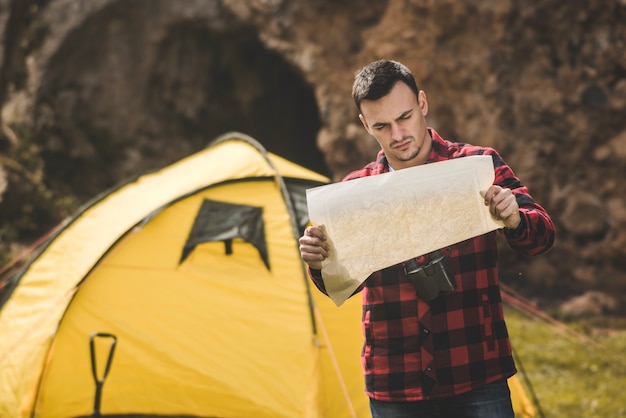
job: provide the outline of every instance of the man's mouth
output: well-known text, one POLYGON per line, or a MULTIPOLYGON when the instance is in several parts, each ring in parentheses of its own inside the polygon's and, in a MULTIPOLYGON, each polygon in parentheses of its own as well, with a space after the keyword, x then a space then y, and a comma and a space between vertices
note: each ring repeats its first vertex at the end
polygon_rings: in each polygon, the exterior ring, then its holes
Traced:
POLYGON ((401 141, 403 142, 399 142, 393 147, 395 148, 402 151, 407 150, 410 145, 410 141, 401 141))

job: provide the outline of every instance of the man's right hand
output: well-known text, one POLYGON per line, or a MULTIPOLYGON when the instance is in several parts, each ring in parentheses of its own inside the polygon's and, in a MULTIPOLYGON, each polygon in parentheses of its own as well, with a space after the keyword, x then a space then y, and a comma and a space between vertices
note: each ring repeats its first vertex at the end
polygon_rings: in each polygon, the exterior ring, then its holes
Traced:
POLYGON ((304 262, 308 264, 310 268, 314 269, 321 270, 322 266, 322 261, 327 258, 330 247, 326 240, 326 236, 320 228, 316 226, 310 226, 305 229, 304 234, 299 240, 301 257, 304 262))

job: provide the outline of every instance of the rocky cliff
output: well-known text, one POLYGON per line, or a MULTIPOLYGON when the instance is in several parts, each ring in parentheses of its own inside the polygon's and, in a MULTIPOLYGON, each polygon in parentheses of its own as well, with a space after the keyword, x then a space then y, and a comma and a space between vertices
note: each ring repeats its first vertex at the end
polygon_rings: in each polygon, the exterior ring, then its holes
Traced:
POLYGON ((502 279, 549 304, 556 304, 588 291, 600 291, 613 300, 601 307, 620 313, 619 296, 626 288, 626 1, 490 0, 346 0, 0 0, 0 96, 2 131, 0 139, 0 249, 5 260, 97 194, 130 177, 167 164, 206 146, 211 139, 229 130, 243 131, 261 141, 267 149, 336 179, 371 160, 378 147, 359 124, 350 93, 354 71, 375 58, 399 59, 413 70, 430 103, 429 124, 447 139, 495 147, 552 215, 558 227, 558 241, 550 255, 528 260, 503 250, 502 279))

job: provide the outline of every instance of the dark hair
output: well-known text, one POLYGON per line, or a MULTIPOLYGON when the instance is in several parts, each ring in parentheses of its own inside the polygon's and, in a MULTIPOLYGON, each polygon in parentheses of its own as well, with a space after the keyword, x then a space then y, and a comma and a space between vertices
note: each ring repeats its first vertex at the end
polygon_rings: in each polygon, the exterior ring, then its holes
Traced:
POLYGON ((404 65, 398 62, 389 60, 379 60, 371 63, 364 67, 356 73, 352 91, 352 96, 357 107, 361 111, 360 105, 363 100, 377 100, 387 95, 395 84, 399 81, 403 82, 414 92, 417 98, 419 91, 416 82, 410 70, 404 65))

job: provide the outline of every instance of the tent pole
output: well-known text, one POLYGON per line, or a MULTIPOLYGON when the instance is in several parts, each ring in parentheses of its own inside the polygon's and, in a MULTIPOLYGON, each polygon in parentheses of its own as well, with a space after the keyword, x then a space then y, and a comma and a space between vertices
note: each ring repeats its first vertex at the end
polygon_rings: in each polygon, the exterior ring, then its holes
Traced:
MULTIPOLYGON (((299 245, 298 240, 300 232, 296 220, 297 218, 293 203, 287 187, 282 176, 276 168, 269 157, 267 151, 260 142, 249 136, 238 132, 232 132, 223 135, 210 142, 209 147, 230 140, 239 140, 248 143, 257 149, 274 172, 274 176, 280 188, 282 196, 288 211, 295 240, 297 245, 299 245)), ((316 340, 318 339, 318 333, 315 315, 315 305, 312 294, 307 272, 303 261, 300 262, 306 289, 309 307, 309 311, 313 335, 316 340)))
POLYGON ((330 338, 326 330, 323 319, 318 307, 316 305, 314 309, 316 317, 320 325, 320 328, 327 346, 333 366, 337 375, 340 385, 346 401, 346 403, 349 409, 351 418, 357 418, 357 416, 346 385, 336 357, 334 352, 330 338))

